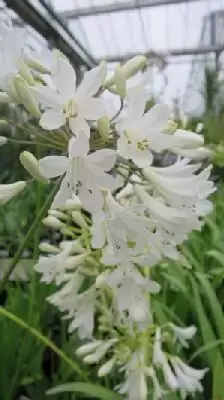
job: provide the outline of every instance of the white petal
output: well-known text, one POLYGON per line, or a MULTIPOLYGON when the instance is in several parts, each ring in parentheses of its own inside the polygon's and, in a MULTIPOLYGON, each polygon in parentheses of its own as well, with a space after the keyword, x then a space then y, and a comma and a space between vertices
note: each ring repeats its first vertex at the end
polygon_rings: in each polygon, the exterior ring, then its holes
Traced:
POLYGON ((89 148, 89 139, 83 132, 75 138, 70 139, 69 144, 69 157, 84 157, 88 154, 89 148))
POLYGON ((102 170, 95 165, 94 164, 90 164, 88 167, 88 171, 89 179, 95 184, 101 186, 101 187, 110 189, 112 191, 118 189, 122 184, 121 180, 103 172, 102 171, 102 170))
POLYGON ((55 86, 59 91, 64 100, 64 101, 68 100, 74 96, 76 87, 76 74, 74 69, 70 63, 69 61, 62 57, 58 57, 56 66, 55 70, 52 74, 52 79, 53 83, 55 86))
POLYGON ((59 208, 65 205, 67 200, 70 198, 72 198, 72 193, 70 188, 68 187, 66 179, 63 179, 59 190, 55 196, 55 197, 51 206, 51 209, 54 209, 59 208))
POLYGON ((84 101, 81 105, 80 108, 80 112, 78 108, 78 113, 80 113, 85 119, 90 120, 96 120, 100 118, 105 115, 106 111, 105 110, 104 104, 102 100, 103 99, 94 98, 90 98, 88 99, 84 99, 84 101))
POLYGON ((65 116, 63 114, 59 109, 57 110, 52 109, 48 110, 43 113, 41 118, 39 122, 40 126, 45 129, 49 130, 53 129, 57 129, 64 125, 66 122, 65 116))
POLYGON ((129 100, 130 104, 128 107, 128 114, 132 119, 136 119, 142 116, 144 112, 145 106, 147 99, 148 96, 143 86, 144 85, 138 85, 133 88, 129 89, 128 94, 128 102, 129 100))
POLYGON ((106 235, 104 223, 105 223, 105 213, 104 215, 103 211, 92 216, 93 222, 93 224, 91 228, 92 239, 91 244, 93 248, 100 248, 104 247, 106 239, 106 235))
POLYGON ((32 92, 33 92, 35 97, 37 101, 46 106, 49 107, 55 108, 56 107, 60 107, 61 104, 62 106, 62 100, 60 96, 56 90, 50 87, 46 86, 34 86, 36 87, 31 87, 32 92))
POLYGON ((142 125, 145 126, 151 126, 152 131, 156 132, 162 130, 166 125, 169 117, 170 111, 168 106, 164 105, 158 105, 160 104, 153 106, 144 116, 142 120, 142 125))
POLYGON ((84 208, 91 213, 95 213, 101 210, 102 210, 104 203, 104 199, 102 194, 100 190, 95 186, 88 184, 88 187, 84 185, 81 186, 79 192, 79 198, 84 208))
POLYGON ((96 151, 88 156, 88 160, 95 164, 104 171, 108 171, 114 166, 116 159, 116 153, 114 150, 108 149, 104 149, 96 151))
POLYGON ((95 94, 96 94, 103 82, 105 78, 106 72, 105 64, 104 66, 103 64, 96 67, 89 71, 85 72, 83 80, 77 90, 76 95, 78 97, 91 97, 95 94))
POLYGON ((39 160, 39 166, 41 174, 48 178, 53 178, 64 174, 66 171, 68 164, 68 158, 64 156, 48 156, 39 160))
POLYGON ((69 125, 71 130, 75 136, 81 135, 84 134, 89 138, 90 136, 90 127, 87 122, 83 118, 79 117, 75 118, 70 118, 69 121, 69 125))

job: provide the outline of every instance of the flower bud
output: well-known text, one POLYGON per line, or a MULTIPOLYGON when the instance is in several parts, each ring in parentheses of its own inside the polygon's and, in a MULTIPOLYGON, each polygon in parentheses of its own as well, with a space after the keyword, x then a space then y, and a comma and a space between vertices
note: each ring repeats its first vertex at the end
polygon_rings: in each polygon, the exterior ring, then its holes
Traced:
POLYGON ((123 69, 119 63, 115 69, 115 83, 118 95, 123 99, 125 98, 126 92, 126 76, 124 71, 124 67, 123 69))
MULTIPOLYGON (((71 252, 76 253, 82 253, 86 250, 81 246, 79 239, 72 241, 72 245, 71 252)), ((70 245, 71 241, 68 241, 64 240, 66 241, 61 241, 59 245, 59 246, 62 250, 66 250, 69 245, 70 245)), ((64 229, 66 229, 65 227, 64 229)))
POLYGON ((74 210, 82 208, 81 207, 81 203, 78 197, 76 197, 72 199, 68 199, 66 202, 65 206, 61 207, 61 209, 69 210, 72 209, 74 210))
POLYGON ((21 153, 19 158, 21 163, 23 166, 33 178, 43 183, 49 183, 49 179, 48 179, 42 175, 39 168, 39 164, 37 159, 35 158, 33 154, 27 151, 25 151, 21 153))
POLYGON ((29 68, 33 69, 38 72, 42 74, 50 73, 50 70, 38 61, 38 60, 31 56, 26 56, 24 59, 26 64, 29 68))
POLYGON ((86 257, 88 253, 86 252, 84 253, 79 255, 71 256, 66 260, 66 268, 74 268, 76 267, 85 261, 86 257))
POLYGON ((200 122, 199 122, 196 127, 196 133, 201 133, 204 128, 204 123, 200 122))
POLYGON ((105 376, 106 375, 110 372, 114 365, 116 360, 115 357, 113 357, 100 367, 98 371, 98 376, 101 377, 105 376))
POLYGON ((64 225, 64 223, 60 221, 60 220, 53 216, 49 216, 47 217, 42 221, 44 225, 48 226, 49 227, 57 229, 63 227, 64 225))
POLYGON ((40 251, 54 254, 60 253, 60 249, 57 247, 50 244, 46 242, 43 242, 39 244, 39 249, 40 251))
POLYGON ((56 217, 66 221, 67 220, 69 219, 69 216, 62 212, 57 210, 51 209, 48 212, 48 214, 56 217))
POLYGON ((0 104, 2 104, 9 103, 10 101, 10 96, 7 94, 3 92, 0 92, 0 104))
POLYGON ((196 133, 190 131, 186 131, 181 129, 179 129, 174 133, 173 138, 177 139, 176 140, 176 144, 175 142, 174 147, 178 146, 180 148, 191 149, 195 149, 200 147, 203 146, 204 142, 204 140, 203 136, 196 133))
POLYGON ((97 128, 100 135, 103 139, 103 140, 107 141, 109 137, 109 130, 110 126, 109 117, 107 116, 105 116, 101 118, 97 121, 97 128))
POLYGON ((18 194, 25 188, 26 184, 26 182, 24 181, 20 181, 10 184, 0 184, 0 205, 3 204, 7 203, 7 202, 18 194))
POLYGON ((29 69, 28 67, 22 59, 19 62, 19 72, 20 74, 25 80, 28 84, 29 85, 35 85, 35 81, 32 74, 29 69))
POLYGON ((97 340, 95 341, 81 346, 75 351, 76 355, 81 356, 85 355, 92 352, 92 351, 96 350, 96 349, 99 345, 103 344, 103 341, 101 340, 97 340))
POLYGON ((6 137, 2 136, 0 136, 0 146, 1 146, 7 143, 8 139, 6 137))
POLYGON ((23 77, 17 75, 14 79, 14 83, 16 91, 21 103, 22 103, 29 113, 35 117, 40 118, 41 114, 37 103, 26 81, 23 77))
POLYGON ((88 228, 88 225, 85 220, 81 213, 78 211, 73 211, 72 214, 72 218, 75 223, 82 228, 88 228))
POLYGON ((123 68, 126 79, 130 78, 131 77, 137 73, 137 72, 142 70, 146 65, 147 63, 147 59, 145 56, 141 55, 140 55, 132 58, 125 63, 122 68, 123 68))
POLYGON ((61 230, 61 233, 64 235, 73 237, 74 235, 74 233, 70 230, 67 228, 63 227, 61 230))

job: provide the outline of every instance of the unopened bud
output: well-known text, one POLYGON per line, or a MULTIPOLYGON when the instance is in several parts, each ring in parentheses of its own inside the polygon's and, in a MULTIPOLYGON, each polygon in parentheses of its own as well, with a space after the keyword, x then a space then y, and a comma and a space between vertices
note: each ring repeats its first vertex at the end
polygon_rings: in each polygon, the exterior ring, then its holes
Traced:
POLYGON ((41 114, 37 103, 33 95, 32 94, 31 90, 26 81, 23 77, 17 75, 14 79, 14 83, 17 94, 21 102, 30 114, 37 118, 41 118, 41 114))
POLYGON ((125 63, 122 68, 123 68, 126 78, 127 79, 131 77, 141 70, 145 67, 147 63, 147 59, 145 56, 141 55, 140 55, 132 58, 125 63))
POLYGON ((60 253, 61 250, 57 247, 50 244, 46 242, 43 242, 39 244, 39 250, 43 252, 54 254, 60 253))
POLYGON ((115 364, 115 360, 117 360, 113 357, 100 367, 98 371, 98 376, 101 377, 106 376, 112 369, 115 364))
POLYGON ((48 179, 42 175, 39 168, 39 164, 37 159, 35 158, 33 154, 27 151, 25 151, 21 153, 19 158, 21 163, 23 166, 29 173, 33 178, 43 183, 49 183, 49 179, 48 179))
POLYGON ((73 211, 72 214, 72 218, 75 223, 82 228, 88 228, 88 225, 85 220, 81 213, 78 211, 73 211))
POLYGON ((11 100, 9 95, 3 92, 0 92, 0 104, 3 104, 11 102, 9 101, 11 100))
POLYGON ((103 139, 103 140, 107 141, 109 136, 109 130, 110 126, 109 117, 107 116, 105 116, 101 118, 97 121, 97 128, 100 135, 103 139))
POLYGON ((76 197, 72 199, 68 199, 66 202, 65 206, 61 207, 61 209, 69 210, 72 209, 70 210, 74 209, 72 210, 80 209, 81 207, 81 203, 78 197, 76 197))
POLYGON ((74 268, 84 262, 86 258, 87 254, 88 253, 84 253, 79 255, 74 256, 70 256, 66 261, 66 268, 74 268))
POLYGON ((17 195, 25 188, 26 184, 26 182, 24 181, 20 181, 10 184, 0 184, 0 205, 7 203, 8 201, 17 195))
POLYGON ((6 137, 2 136, 0 136, 0 146, 1 146, 7 143, 8 139, 6 137))
POLYGON ((29 68, 31 68, 38 72, 42 74, 49 73, 50 73, 50 70, 38 61, 38 60, 31 56, 26 56, 25 58, 25 62, 29 68))
POLYGON ((19 72, 20 74, 25 80, 28 84, 29 85, 35 85, 35 81, 31 72, 28 67, 22 59, 19 62, 19 72))
POLYGON ((60 221, 60 220, 53 216, 49 216, 47 217, 42 221, 44 225, 45 225, 52 228, 58 229, 64 226, 64 223, 60 221))
POLYGON ((92 351, 96 350, 96 349, 99 345, 103 344, 103 341, 101 340, 97 340, 91 343, 88 343, 79 347, 76 351, 76 355, 81 356, 85 355, 92 352, 92 351))
POLYGON ((125 98, 126 92, 126 76, 124 71, 124 67, 123 69, 119 63, 115 69, 115 82, 118 95, 123 99, 125 98))
POLYGON ((61 230, 61 233, 66 236, 70 236, 73 237, 74 235, 74 233, 70 230, 67 228, 63 227, 61 230))
MULTIPOLYGON (((76 253, 82 253, 86 250, 81 245, 78 239, 76 240, 74 240, 72 244, 71 252, 76 253)), ((65 241, 67 240, 60 242, 60 245, 59 245, 62 250, 66 250, 69 245, 70 245, 71 241, 65 241)), ((67 228, 62 228, 65 229, 67 228)))
POLYGON ((62 212, 57 210, 51 209, 48 212, 48 214, 56 217, 66 221, 67 220, 69 219, 69 216, 62 212))

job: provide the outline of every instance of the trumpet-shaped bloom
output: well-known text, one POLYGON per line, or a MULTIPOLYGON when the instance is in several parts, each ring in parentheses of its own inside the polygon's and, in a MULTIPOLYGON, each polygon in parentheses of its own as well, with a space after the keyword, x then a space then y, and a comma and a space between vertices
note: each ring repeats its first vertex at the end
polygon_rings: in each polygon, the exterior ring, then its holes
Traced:
POLYGON ((69 156, 47 156, 40 160, 39 159, 40 170, 43 176, 50 178, 65 175, 62 181, 61 186, 56 196, 52 205, 52 208, 57 208, 65 205, 67 200, 76 196, 79 198, 84 208, 91 212, 96 212, 102 209, 104 202, 104 198, 101 189, 104 188, 114 190, 121 185, 120 181, 105 172, 110 170, 114 165, 116 157, 116 152, 110 149, 100 150, 90 154, 88 154, 89 148, 89 142, 87 136, 84 134, 71 139, 69 143, 69 156))
POLYGON ((51 76, 53 85, 53 87, 47 86, 36 86, 33 90, 38 101, 47 107, 47 110, 43 113, 39 123, 41 127, 48 130, 57 129, 64 125, 68 121, 70 128, 75 135, 77 135, 81 132, 85 132, 88 138, 90 135, 90 127, 87 121, 97 120, 104 115, 104 107, 101 99, 94 97, 104 81, 106 70, 104 65, 100 65, 85 73, 83 80, 77 89, 76 86, 76 74, 71 64, 65 58, 59 57, 57 59, 57 66, 53 71, 51 76))

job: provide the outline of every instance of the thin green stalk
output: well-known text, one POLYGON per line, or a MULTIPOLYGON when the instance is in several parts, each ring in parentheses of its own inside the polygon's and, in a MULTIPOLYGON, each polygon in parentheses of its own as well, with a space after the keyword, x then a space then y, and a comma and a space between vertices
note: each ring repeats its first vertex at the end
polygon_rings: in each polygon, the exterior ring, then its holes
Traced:
POLYGON ((51 192, 46 199, 40 210, 40 211, 27 233, 24 239, 24 240, 19 247, 13 258, 11 263, 3 276, 3 277, 0 283, 0 292, 2 291, 7 283, 9 278, 11 274, 14 270, 28 242, 35 232, 42 220, 52 201, 58 189, 59 181, 55 185, 51 192))
POLYGON ((46 346, 50 348, 53 351, 66 363, 77 373, 85 379, 86 379, 86 375, 73 360, 69 357, 52 342, 49 338, 44 335, 39 331, 33 327, 28 324, 23 320, 9 311, 2 307, 0 307, 0 315, 1 315, 9 319, 18 325, 26 330, 32 335, 35 337, 46 346))

